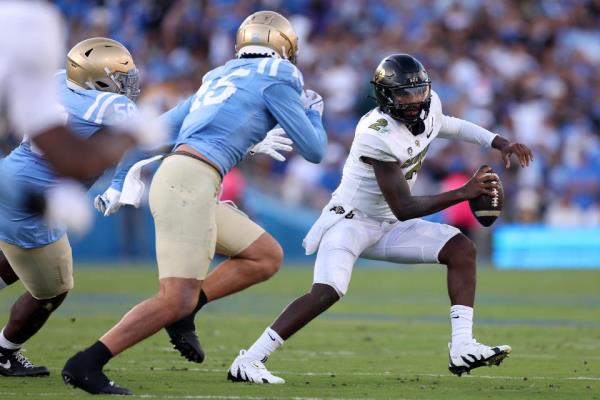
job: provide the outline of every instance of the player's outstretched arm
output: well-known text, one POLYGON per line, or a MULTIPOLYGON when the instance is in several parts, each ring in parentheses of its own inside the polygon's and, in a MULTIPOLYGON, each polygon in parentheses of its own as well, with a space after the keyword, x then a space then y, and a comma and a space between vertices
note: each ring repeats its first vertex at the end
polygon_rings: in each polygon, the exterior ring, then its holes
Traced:
POLYGON ((95 177, 103 173, 105 169, 115 165, 127 150, 135 144, 134 139, 128 135, 105 132, 101 134, 96 134, 86 140, 81 139, 73 135, 63 126, 57 126, 35 136, 32 140, 43 152, 45 156, 59 175, 82 179, 95 177))
POLYGON ((491 132, 484 128, 465 120, 449 116, 442 115, 442 123, 438 137, 449 139, 457 139, 487 147, 495 148, 501 152, 505 163, 506 168, 510 168, 510 157, 514 154, 518 159, 521 167, 527 167, 533 159, 532 151, 525 145, 520 143, 511 142, 497 134, 491 132))
POLYGON ((501 152, 506 168, 509 168, 511 164, 510 157, 514 154, 517 158, 522 168, 530 165, 529 164, 533 159, 533 155, 531 150, 526 145, 519 143, 515 142, 511 142, 504 138, 499 135, 497 135, 492 142, 491 146, 501 152))
POLYGON ((363 160, 373 166, 377 181, 383 195, 395 216, 402 221, 425 216, 440 211, 460 202, 474 198, 484 194, 493 196, 492 190, 498 186, 494 181, 494 175, 489 174, 491 167, 481 167, 469 181, 459 189, 428 196, 413 196, 401 168, 398 163, 381 161, 363 156, 363 160))

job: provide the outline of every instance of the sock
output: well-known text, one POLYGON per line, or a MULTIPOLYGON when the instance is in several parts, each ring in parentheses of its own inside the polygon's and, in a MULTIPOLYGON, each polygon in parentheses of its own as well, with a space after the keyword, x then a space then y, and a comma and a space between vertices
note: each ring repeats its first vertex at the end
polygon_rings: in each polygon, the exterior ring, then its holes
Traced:
POLYGON ((193 312, 188 316, 181 319, 166 327, 167 331, 175 333, 176 332, 182 333, 185 332, 195 331, 195 325, 194 320, 197 313, 202 307, 208 303, 207 297, 204 291, 202 289, 199 296, 198 303, 193 312))
POLYGON ((0 289, 2 289, 8 286, 4 280, 0 277, 0 289))
POLYGON ((4 328, 0 333, 0 353, 12 353, 20 349, 22 345, 17 343, 12 342, 5 337, 4 332, 4 328))
POLYGON ((204 290, 201 290, 200 292, 199 299, 198 303, 193 313, 194 316, 202 307, 208 303, 208 300, 204 290))
POLYGON ((452 330, 452 346, 472 341, 473 337, 472 333, 473 319, 473 309, 474 308, 462 305, 453 305, 450 309, 450 315, 452 330))
POLYGON ((272 353, 282 345, 283 345, 284 341, 279 335, 279 334, 269 327, 268 327, 253 345, 247 350, 246 355, 250 358, 255 360, 259 360, 264 363, 272 353))
POLYGON ((82 352, 87 357, 88 357, 87 361, 89 361, 92 365, 99 366, 100 370, 113 356, 109 349, 100 341, 97 341, 91 346, 82 352))

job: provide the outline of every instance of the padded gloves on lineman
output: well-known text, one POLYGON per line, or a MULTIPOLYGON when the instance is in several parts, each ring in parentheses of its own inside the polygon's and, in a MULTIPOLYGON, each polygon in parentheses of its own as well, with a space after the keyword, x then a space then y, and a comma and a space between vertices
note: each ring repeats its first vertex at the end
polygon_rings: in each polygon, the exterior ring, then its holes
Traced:
POLYGON ((94 207, 101 213, 105 216, 108 216, 118 211, 121 206, 120 200, 121 192, 111 187, 109 187, 104 193, 95 197, 94 202, 94 207))

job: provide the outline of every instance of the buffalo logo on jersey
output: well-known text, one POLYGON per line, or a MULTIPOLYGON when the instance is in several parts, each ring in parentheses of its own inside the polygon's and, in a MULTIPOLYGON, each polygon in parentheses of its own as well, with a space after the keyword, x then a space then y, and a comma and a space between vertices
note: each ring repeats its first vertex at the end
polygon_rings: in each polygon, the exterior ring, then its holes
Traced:
POLYGON ((273 56, 277 56, 290 61, 295 64, 298 51, 298 37, 291 23, 284 17, 280 14, 272 11, 259 11, 247 17, 240 26, 237 32, 235 49, 238 57, 242 54, 252 54, 273 56))
POLYGON ((68 81, 82 88, 122 94, 132 100, 136 99, 140 92, 139 85, 139 74, 129 50, 119 42, 107 38, 98 37, 85 40, 75 45, 69 52, 67 56, 67 77, 68 81))
MULTIPOLYGON (((338 206, 334 206, 328 210, 331 212, 333 212, 337 215, 342 215, 346 213, 346 212, 343 206, 337 205, 338 206)), ((348 214, 343 217, 346 219, 353 219, 355 215, 354 211, 353 210, 348 213, 348 214)))
POLYGON ((338 215, 345 214, 345 210, 344 207, 337 205, 339 206, 336 206, 332 207, 329 211, 333 212, 338 215))
POLYGON ((415 135, 422 133, 425 128, 424 121, 428 115, 431 103, 431 81, 423 65, 415 58, 407 54, 394 54, 383 59, 375 71, 372 82, 374 88, 375 98, 381 110, 395 119, 406 124, 407 128, 415 135))

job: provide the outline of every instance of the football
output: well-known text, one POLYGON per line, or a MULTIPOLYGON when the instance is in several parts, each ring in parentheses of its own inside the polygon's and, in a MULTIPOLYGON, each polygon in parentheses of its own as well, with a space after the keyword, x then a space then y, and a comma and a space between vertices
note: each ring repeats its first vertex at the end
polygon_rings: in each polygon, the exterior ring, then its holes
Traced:
MULTIPOLYGON (((469 201, 470 208, 473 214, 480 224, 486 227, 491 226, 500 215, 503 207, 504 195, 502 184, 498 176, 498 181, 499 186, 497 190, 493 189, 495 195, 491 197, 487 195, 482 195, 469 201)), ((490 175, 496 175, 493 171, 488 173, 490 175)))

